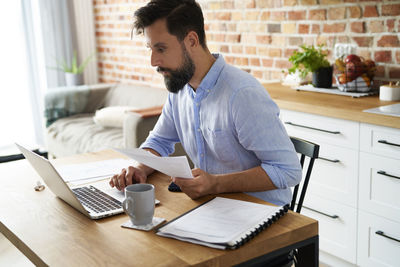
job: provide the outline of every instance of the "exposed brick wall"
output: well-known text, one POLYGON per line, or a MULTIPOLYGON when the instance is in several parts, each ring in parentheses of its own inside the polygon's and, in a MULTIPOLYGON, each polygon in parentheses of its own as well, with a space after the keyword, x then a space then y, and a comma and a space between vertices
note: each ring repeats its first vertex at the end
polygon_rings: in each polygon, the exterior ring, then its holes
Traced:
MULTIPOLYGON (((204 11, 208 45, 211 51, 223 54, 226 61, 249 72, 262 82, 283 78, 282 71, 291 66, 287 59, 300 44, 316 44, 325 43, 331 51, 336 43, 351 43, 359 45, 358 54, 376 61, 378 66, 377 79, 387 81, 400 79, 400 1, 334 0, 226 0, 214 1, 198 0, 204 11)), ((162 77, 150 65, 150 58, 142 36, 134 36, 130 41, 130 31, 133 12, 148 1, 142 0, 94 0, 96 27, 97 47, 99 51, 99 75, 102 82, 140 83, 163 87, 162 77)))

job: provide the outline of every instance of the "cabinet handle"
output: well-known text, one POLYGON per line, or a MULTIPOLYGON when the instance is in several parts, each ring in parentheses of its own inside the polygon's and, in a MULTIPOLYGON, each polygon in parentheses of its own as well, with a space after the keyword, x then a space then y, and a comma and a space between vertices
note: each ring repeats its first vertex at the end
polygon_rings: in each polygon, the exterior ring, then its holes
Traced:
POLYGON ((323 215, 329 217, 333 219, 337 219, 340 217, 337 215, 330 215, 320 211, 313 209, 303 205, 303 208, 305 208, 312 211, 323 215))
POLYGON ((393 175, 388 174, 384 171, 380 170, 381 171, 377 171, 377 173, 382 175, 397 179, 400 179, 400 177, 393 175))
POLYGON ((400 147, 400 144, 392 143, 385 140, 378 140, 378 143, 380 143, 388 145, 396 146, 400 147))
POLYGON ((330 159, 322 157, 319 157, 317 158, 325 161, 328 161, 334 163, 338 163, 341 161, 337 159, 330 159))
POLYGON ((385 235, 383 231, 377 231, 375 232, 378 236, 379 235, 389 239, 399 242, 400 242, 400 240, 390 236, 386 235, 385 235))
POLYGON ((324 132, 332 134, 339 134, 342 132, 338 131, 332 131, 316 128, 303 125, 297 124, 290 122, 283 122, 286 124, 298 127, 305 128, 318 131, 324 132))

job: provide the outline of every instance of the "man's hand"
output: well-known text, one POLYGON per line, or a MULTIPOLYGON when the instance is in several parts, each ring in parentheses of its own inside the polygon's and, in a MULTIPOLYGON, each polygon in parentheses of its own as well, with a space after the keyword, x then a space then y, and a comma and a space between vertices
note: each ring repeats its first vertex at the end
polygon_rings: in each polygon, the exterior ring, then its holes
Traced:
POLYGON ((111 187, 116 187, 119 191, 124 190, 125 187, 131 184, 136 183, 145 183, 147 179, 147 175, 146 175, 145 171, 139 168, 131 166, 130 165, 126 171, 126 168, 122 169, 121 173, 115 175, 110 179, 109 183, 111 187))
POLYGON ((217 193, 217 177, 197 168, 192 170, 193 179, 179 178, 172 178, 173 182, 177 184, 181 188, 182 192, 186 193, 190 198, 195 199, 205 195, 217 193))

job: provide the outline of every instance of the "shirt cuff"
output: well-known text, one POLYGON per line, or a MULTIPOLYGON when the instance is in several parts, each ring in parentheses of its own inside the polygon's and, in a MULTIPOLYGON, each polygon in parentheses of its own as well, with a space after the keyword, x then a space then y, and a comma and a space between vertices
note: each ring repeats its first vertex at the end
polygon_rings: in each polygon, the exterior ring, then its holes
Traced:
POLYGON ((158 144, 154 142, 143 142, 145 143, 141 144, 139 148, 143 149, 145 148, 149 148, 154 150, 158 153, 163 157, 169 156, 169 155, 168 151, 163 148, 163 147, 158 144))
POLYGON ((278 170, 277 171, 277 167, 270 165, 262 163, 261 166, 266 172, 275 186, 279 189, 284 189, 288 188, 287 180, 281 175, 282 172, 278 170))

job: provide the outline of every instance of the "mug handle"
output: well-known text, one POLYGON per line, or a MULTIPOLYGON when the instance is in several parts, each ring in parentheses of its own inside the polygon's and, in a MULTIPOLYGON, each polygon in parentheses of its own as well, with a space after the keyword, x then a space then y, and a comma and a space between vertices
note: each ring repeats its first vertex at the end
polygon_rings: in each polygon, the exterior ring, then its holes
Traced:
POLYGON ((130 216, 133 216, 134 211, 133 213, 131 213, 129 211, 127 205, 131 204, 133 209, 134 205, 133 207, 133 199, 130 197, 128 197, 124 199, 122 203, 122 207, 125 213, 130 216))

